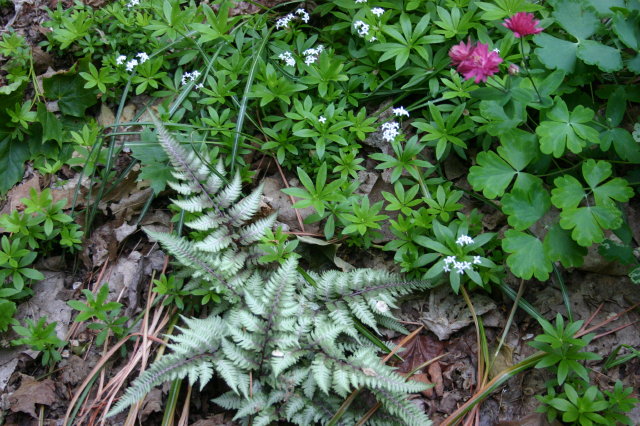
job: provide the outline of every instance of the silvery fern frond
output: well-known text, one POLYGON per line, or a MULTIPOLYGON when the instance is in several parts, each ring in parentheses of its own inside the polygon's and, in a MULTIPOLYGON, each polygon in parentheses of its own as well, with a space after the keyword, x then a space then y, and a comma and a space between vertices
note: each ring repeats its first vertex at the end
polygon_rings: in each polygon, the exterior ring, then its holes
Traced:
MULTIPOLYGON (((176 181, 170 185, 179 194, 174 204, 191 215, 185 225, 194 231, 191 238, 145 229, 150 238, 155 240, 183 266, 195 286, 220 293, 224 309, 212 307, 213 315, 204 320, 185 320, 185 326, 177 328, 181 334, 171 337, 170 353, 163 356, 135 381, 110 414, 118 412, 138 400, 155 385, 163 381, 182 377, 205 384, 215 374, 226 382, 231 390, 213 401, 225 408, 236 411, 234 419, 264 425, 287 421, 303 425, 328 421, 340 407, 345 396, 361 387, 378 397, 387 411, 371 418, 372 424, 429 424, 428 419, 408 399, 406 395, 424 390, 424 384, 408 380, 380 361, 376 348, 360 335, 355 325, 363 324, 376 331, 381 327, 404 330, 391 313, 399 297, 423 287, 427 283, 403 282, 399 276, 378 270, 358 269, 349 272, 329 271, 319 275, 309 271, 302 272, 295 257, 290 257, 281 264, 259 265, 257 261, 260 256, 258 243, 275 222, 276 214, 256 219, 260 206, 262 185, 241 199, 242 183, 239 174, 227 181, 220 161, 212 172, 195 152, 183 148, 161 123, 155 120, 160 143, 173 163, 176 181)), ((354 408, 340 424, 354 424, 368 409, 354 408)))
POLYGON ((173 342, 167 345, 173 352, 162 357, 138 377, 110 412, 109 416, 114 415, 122 411, 127 407, 141 399, 154 387, 166 381, 187 377, 192 384, 199 378, 201 387, 209 381, 213 374, 212 368, 214 359, 219 348, 219 343, 227 334, 227 324, 219 317, 212 316, 205 319, 191 319, 183 318, 187 326, 181 329, 182 334, 172 337, 173 342))

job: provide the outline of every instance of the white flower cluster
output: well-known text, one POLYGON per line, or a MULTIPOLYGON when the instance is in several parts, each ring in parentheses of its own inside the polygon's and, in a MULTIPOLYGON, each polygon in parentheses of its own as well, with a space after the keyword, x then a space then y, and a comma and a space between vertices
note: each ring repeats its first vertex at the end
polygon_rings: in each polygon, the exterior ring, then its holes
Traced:
POLYGON ((382 124, 381 128, 383 131, 382 139, 388 142, 392 142, 399 134, 399 130, 400 126, 398 122, 393 121, 387 122, 382 124))
POLYGON ((315 48, 310 48, 304 51, 303 54, 305 57, 305 64, 308 65, 315 63, 317 61, 318 57, 322 52, 324 49, 323 45, 319 45, 315 48))
POLYGON ((370 26, 364 22, 360 20, 356 21, 355 21, 353 25, 357 32, 360 37, 366 37, 369 33, 370 26))
POLYGON ((300 8, 295 11, 295 14, 299 16, 301 20, 305 23, 308 23, 310 19, 310 17, 309 13, 305 10, 301 8, 300 8))
POLYGON ((291 52, 290 51, 286 51, 282 53, 277 57, 281 60, 284 61, 287 66, 295 66, 295 60, 291 52))
POLYGON ((383 15, 385 11, 384 9, 379 7, 374 7, 376 8, 371 9, 371 12, 378 17, 382 16, 383 15))
POLYGON ((466 245, 473 244, 474 242, 474 240, 470 237, 467 235, 462 235, 456 240, 456 244, 460 246, 464 246, 466 245))
MULTIPOLYGON (((463 274, 465 270, 473 270, 472 262, 466 261, 458 261, 455 256, 449 256, 444 259, 443 272, 450 272, 454 268, 458 274, 463 274)), ((480 256, 474 256, 473 264, 481 264, 480 256)))
POLYGON ((131 8, 139 5, 140 4, 140 0, 129 0, 129 1, 126 6, 129 8, 131 8))
POLYGON ((124 55, 120 55, 116 57, 116 64, 119 65, 125 64, 125 67, 128 72, 131 72, 137 66, 146 62, 149 58, 148 54, 144 52, 140 52, 135 55, 138 59, 133 58, 127 62, 127 57, 124 55))
POLYGON ((409 113, 404 107, 400 106, 400 107, 391 109, 393 113, 396 117, 400 116, 404 116, 409 117, 409 113))
POLYGON ((305 10, 299 7, 294 13, 290 13, 280 18, 276 22, 276 29, 287 28, 290 22, 295 19, 301 19, 304 23, 308 23, 310 19, 310 14, 305 10))
MULTIPOLYGON (((188 82, 195 81, 198 79, 201 74, 198 70, 194 70, 193 72, 185 72, 182 77, 182 82, 181 80, 182 85, 186 85, 188 82)), ((203 86, 199 85, 200 87, 196 86, 196 88, 199 88, 203 86)))

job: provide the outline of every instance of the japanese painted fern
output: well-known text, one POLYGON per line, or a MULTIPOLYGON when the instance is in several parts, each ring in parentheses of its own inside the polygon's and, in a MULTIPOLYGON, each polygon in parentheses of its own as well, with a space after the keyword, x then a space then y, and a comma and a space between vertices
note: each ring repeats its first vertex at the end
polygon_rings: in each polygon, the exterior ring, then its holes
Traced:
POLYGON ((136 379, 110 414, 118 413, 144 396, 154 386, 164 381, 187 377, 192 384, 199 379, 201 388, 216 374, 225 380, 231 390, 214 400, 218 405, 236 412, 235 419, 258 426, 285 421, 304 425, 328 422, 350 392, 361 387, 368 390, 340 421, 352 425, 378 400, 384 408, 371 418, 371 424, 389 424, 430 425, 429 421, 423 412, 407 399, 408 394, 425 390, 424 384, 408 380, 381 362, 374 347, 355 330, 354 322, 358 321, 376 330, 380 327, 402 329, 389 312, 397 297, 415 290, 420 284, 402 282, 395 276, 384 271, 361 269, 349 272, 330 271, 320 275, 299 273, 296 259, 291 258, 275 269, 257 265, 258 252, 255 244, 274 223, 275 216, 253 220, 259 206, 261 187, 240 201, 241 183, 238 174, 224 186, 222 162, 217 165, 217 173, 211 173, 197 155, 184 149, 160 123, 156 123, 160 143, 172 161, 176 181, 170 184, 183 198, 173 201, 177 206, 198 216, 186 225, 204 236, 196 241, 170 234, 145 231, 187 268, 192 276, 223 296, 224 300, 207 319, 184 319, 185 325, 168 345, 171 350, 136 379))

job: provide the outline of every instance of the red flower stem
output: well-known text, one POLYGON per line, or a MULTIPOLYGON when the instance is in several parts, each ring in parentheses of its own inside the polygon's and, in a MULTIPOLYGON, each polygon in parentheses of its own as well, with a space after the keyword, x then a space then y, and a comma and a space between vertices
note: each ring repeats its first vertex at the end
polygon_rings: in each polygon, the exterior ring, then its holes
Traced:
POLYGON ((524 51, 524 37, 520 37, 520 48, 521 52, 523 69, 524 69, 527 75, 527 76, 531 82, 534 89, 538 97, 538 101, 541 105, 542 104, 542 100, 539 92, 534 81, 531 76, 530 72, 528 68, 526 59, 524 51))

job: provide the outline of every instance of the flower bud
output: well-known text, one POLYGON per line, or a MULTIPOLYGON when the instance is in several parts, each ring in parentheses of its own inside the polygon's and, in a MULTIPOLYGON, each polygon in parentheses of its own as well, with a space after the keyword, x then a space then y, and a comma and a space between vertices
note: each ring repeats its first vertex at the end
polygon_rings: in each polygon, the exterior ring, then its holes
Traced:
POLYGON ((508 73, 513 76, 516 75, 518 75, 520 72, 520 68, 518 65, 514 64, 510 64, 508 67, 508 73))

